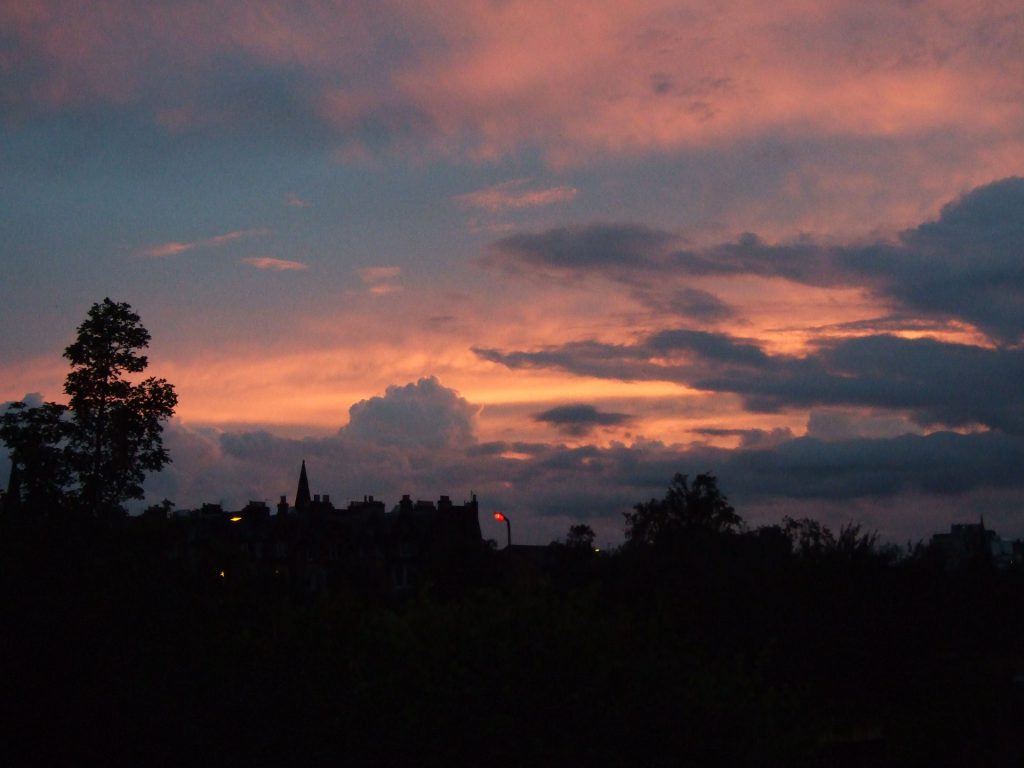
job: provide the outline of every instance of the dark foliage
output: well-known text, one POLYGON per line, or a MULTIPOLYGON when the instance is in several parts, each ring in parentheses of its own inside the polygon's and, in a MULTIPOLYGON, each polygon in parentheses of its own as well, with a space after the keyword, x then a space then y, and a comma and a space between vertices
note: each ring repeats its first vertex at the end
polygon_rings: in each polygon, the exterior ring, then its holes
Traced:
MULTIPOLYGON (((1024 616, 1012 608, 1024 602, 1024 578, 1012 570, 947 571, 924 551, 899 559, 854 525, 837 535, 806 520, 745 532, 730 506, 721 526, 685 526, 676 547, 629 546, 610 554, 563 545, 550 548, 544 568, 514 560, 515 551, 486 551, 471 568, 461 571, 459 589, 425 587, 402 601, 362 591, 357 583, 316 597, 283 590, 266 580, 211 580, 172 553, 186 531, 165 503, 117 528, 77 520, 65 525, 26 525, 0 518, 0 601, 8 630, 0 638, 0 715, 7 730, 5 757, 9 765, 239 763, 394 765, 523 765, 774 766, 1016 764, 1024 722, 1011 680, 1024 670, 1024 616)), ((697 498, 721 498, 706 487, 697 498)))
POLYGON ((664 498, 659 500, 655 499, 635 505, 633 513, 626 513, 626 538, 629 543, 635 545, 671 544, 690 535, 734 533, 741 527, 742 520, 718 488, 715 476, 708 473, 698 475, 691 484, 686 475, 677 473, 673 478, 664 498))

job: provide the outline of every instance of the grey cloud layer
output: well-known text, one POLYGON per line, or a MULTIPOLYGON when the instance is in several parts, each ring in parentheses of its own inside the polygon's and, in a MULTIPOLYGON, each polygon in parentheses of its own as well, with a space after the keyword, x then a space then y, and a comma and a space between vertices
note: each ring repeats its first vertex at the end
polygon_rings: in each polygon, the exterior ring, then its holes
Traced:
MULTIPOLYGON (((916 425, 931 427, 986 427, 1024 435, 1024 350, 1017 345, 1024 333, 1024 179, 1012 178, 981 187, 944 207, 939 218, 902 233, 896 241, 843 247, 804 242, 770 246, 753 235, 703 250, 683 250, 674 236, 633 225, 606 225, 511 236, 494 243, 490 260, 500 265, 582 275, 594 274, 628 285, 632 291, 664 297, 670 287, 693 277, 747 275, 779 278, 820 287, 861 287, 893 303, 897 309, 891 316, 820 328, 809 352, 803 356, 769 355, 757 341, 704 330, 671 327, 626 344, 610 344, 587 338, 533 350, 475 349, 480 357, 512 368, 553 368, 578 375, 621 380, 655 380, 675 382, 706 391, 739 395, 748 410, 767 412, 823 406, 869 407, 904 413, 916 425), (988 334, 996 346, 979 346, 926 338, 908 339, 879 330, 939 331, 947 321, 968 323, 988 334)), ((716 314, 713 301, 691 317, 712 325, 716 314)))
POLYGON ((838 405, 906 410, 916 424, 958 427, 978 424, 1024 435, 1024 392, 1018 383, 1024 379, 1024 349, 997 349, 884 335, 821 341, 816 350, 804 357, 769 355, 753 342, 722 334, 682 329, 659 332, 630 345, 611 345, 594 341, 576 342, 532 352, 476 349, 478 356, 511 368, 553 368, 579 375, 620 380, 657 380, 674 382, 707 391, 738 394, 749 410, 775 413, 787 408, 838 405))
POLYGON ((742 275, 777 277, 808 285, 831 287, 864 287, 925 318, 951 318, 971 323, 1001 343, 1016 343, 1024 333, 1024 178, 1009 178, 976 189, 944 207, 938 219, 901 233, 897 241, 845 247, 827 246, 808 241, 770 246, 751 233, 734 242, 699 250, 682 249, 677 235, 632 224, 602 224, 585 227, 552 229, 538 234, 515 234, 493 244, 490 262, 511 269, 533 268, 582 274, 596 273, 631 285, 646 280, 675 280, 688 277, 742 275))

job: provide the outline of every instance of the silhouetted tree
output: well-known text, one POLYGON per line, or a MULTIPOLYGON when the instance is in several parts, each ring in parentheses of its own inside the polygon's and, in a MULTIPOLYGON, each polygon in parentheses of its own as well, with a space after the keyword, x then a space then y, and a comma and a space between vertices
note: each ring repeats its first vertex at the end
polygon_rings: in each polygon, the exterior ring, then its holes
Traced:
POLYGON ((73 366, 65 381, 64 391, 68 396, 73 425, 70 442, 83 501, 98 516, 121 510, 123 500, 143 497, 142 482, 147 471, 159 471, 171 460, 162 443, 162 422, 172 416, 177 399, 173 386, 164 380, 151 377, 137 384, 125 379, 125 374, 141 373, 148 365, 148 358, 138 352, 148 346, 151 336, 127 303, 116 303, 107 298, 102 303, 94 304, 78 331, 77 339, 63 353, 73 366))
POLYGON ((796 519, 786 516, 783 520, 782 530, 789 539, 796 554, 805 557, 820 556, 835 548, 836 543, 835 538, 830 529, 819 522, 809 518, 796 519))
POLYGON ((787 516, 783 520, 783 531, 789 539, 796 554, 806 558, 819 558, 825 556, 833 556, 843 560, 862 560, 878 556, 890 560, 896 559, 899 553, 898 548, 881 546, 877 532, 865 531, 859 523, 846 523, 841 528, 837 537, 828 527, 810 518, 794 519, 787 516))
POLYGON ((570 526, 568 533, 565 538, 564 545, 570 548, 591 551, 594 547, 595 533, 591 527, 585 524, 577 524, 570 526))
POLYGON ((173 414, 177 399, 173 386, 163 379, 149 378, 135 384, 125 376, 145 371, 149 360, 139 352, 148 346, 151 336, 127 303, 115 303, 108 298, 92 306, 85 321, 79 326, 76 340, 63 353, 72 366, 63 386, 70 404, 48 403, 33 409, 20 402, 11 406, 0 421, 0 436, 10 451, 13 463, 24 473, 25 498, 50 505, 56 497, 73 497, 84 511, 95 517, 107 517, 123 513, 123 501, 143 497, 142 483, 146 472, 160 470, 171 460, 162 443, 162 423, 173 414))
POLYGON ((677 473, 673 478, 664 498, 660 500, 654 499, 634 506, 634 511, 625 513, 627 541, 632 544, 652 544, 675 538, 681 534, 698 532, 722 534, 736 532, 742 527, 742 520, 718 488, 715 476, 708 473, 698 475, 691 484, 686 475, 677 473))
POLYGON ((70 425, 66 417, 67 407, 53 402, 30 408, 22 401, 10 405, 0 418, 0 439, 8 448, 12 464, 12 476, 17 479, 9 490, 11 498, 6 501, 8 506, 21 505, 29 512, 55 511, 61 506, 64 490, 70 480, 68 444, 70 425))

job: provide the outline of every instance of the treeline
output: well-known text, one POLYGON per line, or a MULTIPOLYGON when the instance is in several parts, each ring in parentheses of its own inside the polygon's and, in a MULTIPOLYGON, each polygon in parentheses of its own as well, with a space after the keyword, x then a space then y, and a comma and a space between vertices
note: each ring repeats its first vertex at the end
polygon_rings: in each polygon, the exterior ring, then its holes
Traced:
POLYGON ((812 520, 787 520, 779 525, 748 531, 710 476, 675 478, 665 497, 640 504, 627 517, 628 542, 616 552, 593 552, 582 529, 544 554, 486 550, 461 584, 425 582, 401 599, 380 600, 351 587, 303 599, 256 582, 218 587, 166 558, 143 526, 113 526, 97 521, 0 527, 0 586, 5 628, 0 662, 8 749, 19 764, 199 761, 451 765, 485 761, 500 764, 719 765, 1011 765, 1020 755, 1021 712, 1012 677, 1021 671, 1023 579, 979 559, 953 571, 925 548, 897 553, 853 525, 836 534, 812 520))

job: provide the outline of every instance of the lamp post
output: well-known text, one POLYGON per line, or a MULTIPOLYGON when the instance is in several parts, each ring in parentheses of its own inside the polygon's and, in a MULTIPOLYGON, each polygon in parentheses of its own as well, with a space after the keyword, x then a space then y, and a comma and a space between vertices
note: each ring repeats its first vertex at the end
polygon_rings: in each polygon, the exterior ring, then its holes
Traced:
POLYGON ((511 526, 510 521, 507 516, 500 512, 495 512, 493 516, 496 521, 505 522, 507 530, 507 548, 511 548, 511 526))

